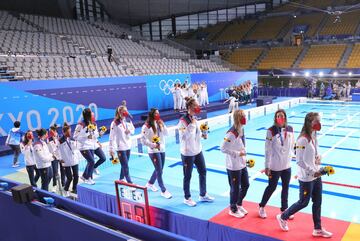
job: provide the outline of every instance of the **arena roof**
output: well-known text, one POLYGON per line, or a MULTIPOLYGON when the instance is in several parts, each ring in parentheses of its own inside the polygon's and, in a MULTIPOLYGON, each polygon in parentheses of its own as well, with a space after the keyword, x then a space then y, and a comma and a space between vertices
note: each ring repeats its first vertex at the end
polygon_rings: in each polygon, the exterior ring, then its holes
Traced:
POLYGON ((202 12, 234 7, 259 2, 257 3, 271 2, 268 0, 98 0, 99 3, 103 4, 104 8, 112 18, 122 23, 125 23, 131 25, 137 25, 161 19, 165 19, 174 16, 188 15, 194 13, 202 12))

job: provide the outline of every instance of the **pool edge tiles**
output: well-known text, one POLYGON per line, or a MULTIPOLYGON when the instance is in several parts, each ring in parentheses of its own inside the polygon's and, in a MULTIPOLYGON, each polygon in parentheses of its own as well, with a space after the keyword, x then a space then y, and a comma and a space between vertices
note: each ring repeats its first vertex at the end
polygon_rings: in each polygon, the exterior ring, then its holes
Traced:
MULTIPOLYGON (((257 234, 282 240, 312 240, 316 239, 312 236, 313 226, 312 216, 313 215, 301 212, 296 213, 294 220, 289 220, 289 231, 285 232, 281 230, 276 219, 276 215, 280 213, 280 208, 267 205, 266 208, 268 218, 263 219, 258 216, 258 203, 244 201, 244 206, 249 212, 245 217, 240 219, 228 215, 228 208, 226 208, 220 213, 209 220, 210 222, 226 226, 232 228, 257 234)), ((334 234, 331 240, 341 240, 345 235, 351 223, 349 222, 330 218, 322 217, 322 227, 334 234)), ((349 237, 354 237, 351 235, 357 235, 356 227, 353 228, 356 230, 350 230, 349 237)))

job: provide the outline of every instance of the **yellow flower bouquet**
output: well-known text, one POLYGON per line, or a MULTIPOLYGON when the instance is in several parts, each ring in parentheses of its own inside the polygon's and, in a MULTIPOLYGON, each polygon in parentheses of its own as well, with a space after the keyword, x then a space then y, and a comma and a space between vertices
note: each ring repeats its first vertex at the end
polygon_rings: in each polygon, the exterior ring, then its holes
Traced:
POLYGON ((320 170, 319 170, 322 175, 329 175, 327 176, 335 174, 335 171, 333 167, 331 166, 327 166, 320 168, 320 170))
POLYGON ((200 125, 200 130, 202 133, 202 137, 205 139, 207 139, 207 136, 209 132, 209 128, 210 129, 208 125, 208 122, 206 122, 200 125))
POLYGON ((101 132, 104 133, 108 130, 107 129, 106 126, 101 126, 100 129, 101 132))
POLYGON ((113 157, 113 155, 110 159, 110 161, 111 161, 113 165, 120 163, 119 158, 117 157, 113 157))
POLYGON ((251 168, 255 166, 255 160, 253 159, 249 159, 249 161, 248 159, 246 163, 247 167, 251 168))
MULTIPOLYGON (((156 143, 154 144, 160 145, 160 137, 156 135, 155 134, 152 138, 152 143, 156 143)), ((159 150, 160 150, 160 148, 156 148, 159 150)))
POLYGON ((96 127, 96 125, 94 124, 90 124, 87 126, 88 130, 93 131, 95 131, 96 127))

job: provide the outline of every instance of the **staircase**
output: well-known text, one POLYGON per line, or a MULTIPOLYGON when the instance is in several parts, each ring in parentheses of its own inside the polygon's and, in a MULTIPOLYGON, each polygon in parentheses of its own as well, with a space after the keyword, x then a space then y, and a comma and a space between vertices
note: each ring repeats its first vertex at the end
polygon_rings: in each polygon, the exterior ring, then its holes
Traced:
POLYGON ((196 57, 196 53, 195 50, 188 47, 178 42, 176 42, 172 40, 168 39, 164 39, 163 42, 167 44, 184 52, 190 54, 191 58, 195 58, 196 57))
POLYGON ((242 40, 247 40, 250 35, 254 32, 260 22, 264 20, 258 20, 248 32, 243 36, 242 40))
POLYGON ((360 23, 359 21, 357 28, 355 32, 355 35, 358 36, 360 35, 360 23))
POLYGON ((325 24, 329 18, 329 15, 326 15, 321 21, 316 32, 316 37, 318 37, 323 28, 324 28, 325 24))
POLYGON ((337 66, 338 67, 342 68, 345 67, 348 60, 352 52, 354 45, 352 42, 351 44, 347 44, 347 46, 337 66))
POLYGON ((250 69, 257 69, 258 66, 263 59, 268 55, 270 48, 268 47, 269 48, 265 48, 260 55, 256 58, 254 62, 250 67, 250 69))
POLYGON ((296 60, 294 62, 292 66, 294 68, 298 68, 299 65, 302 61, 306 55, 306 54, 308 51, 310 47, 309 45, 305 45, 303 49, 300 53, 296 60))
POLYGON ((292 28, 291 28, 293 24, 291 23, 293 23, 293 19, 291 18, 289 18, 287 22, 283 27, 279 33, 278 34, 276 38, 278 39, 281 38, 285 38, 288 34, 292 28))
POLYGON ((223 66, 221 67, 227 68, 232 71, 239 71, 241 70, 240 67, 235 65, 231 63, 226 61, 219 56, 213 56, 209 59, 213 62, 218 63, 216 64, 223 66))
POLYGON ((208 38, 208 41, 211 42, 218 38, 225 30, 229 25, 230 27, 230 23, 225 24, 218 32, 217 32, 210 36, 212 37, 208 38))

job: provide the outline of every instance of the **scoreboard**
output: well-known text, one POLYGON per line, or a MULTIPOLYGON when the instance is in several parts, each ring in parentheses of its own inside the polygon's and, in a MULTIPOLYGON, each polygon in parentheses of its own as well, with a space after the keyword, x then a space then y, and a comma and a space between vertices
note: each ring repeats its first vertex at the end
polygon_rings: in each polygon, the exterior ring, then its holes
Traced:
POLYGON ((128 183, 121 181, 117 180, 115 181, 116 195, 119 215, 127 219, 129 219, 150 225, 150 218, 148 197, 147 188, 133 184, 128 183))

